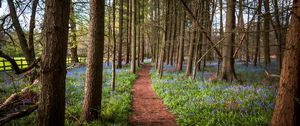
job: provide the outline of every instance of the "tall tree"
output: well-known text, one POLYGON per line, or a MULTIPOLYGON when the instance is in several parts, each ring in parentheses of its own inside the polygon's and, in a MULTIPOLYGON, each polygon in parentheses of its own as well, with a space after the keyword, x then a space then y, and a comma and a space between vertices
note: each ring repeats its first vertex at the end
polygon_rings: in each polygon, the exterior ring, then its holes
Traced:
POLYGON ((282 63, 282 51, 283 53, 282 49, 283 51, 282 47, 283 41, 284 43, 283 30, 281 28, 282 26, 280 20, 280 16, 281 16, 279 12, 278 1, 279 0, 273 0, 274 12, 275 22, 274 27, 279 30, 276 30, 275 32, 278 43, 278 55, 277 55, 278 57, 280 69, 281 69, 282 63))
POLYGON ((117 68, 121 68, 122 66, 122 54, 123 38, 123 0, 119 0, 119 39, 118 54, 118 61, 117 68))
POLYGON ((102 81, 103 71, 103 66, 104 34, 104 30, 105 4, 105 0, 90 0, 90 13, 89 32, 89 36, 90 40, 88 46, 87 69, 85 85, 85 92, 83 110, 83 118, 87 121, 98 119, 100 114, 99 112, 101 107, 102 84, 103 80, 102 81))
POLYGON ((27 41, 25 34, 25 33, 23 30, 17 15, 15 6, 13 0, 7 0, 8 6, 10 11, 10 15, 12 19, 12 22, 17 34, 19 41, 23 54, 25 57, 28 64, 32 64, 35 60, 35 56, 33 38, 33 34, 35 26, 35 22, 36 10, 38 4, 38 0, 33 0, 32 5, 31 17, 30 21, 29 32, 29 40, 27 41))
POLYGON ((112 12, 113 18, 113 31, 112 29, 113 33, 113 52, 112 67, 112 91, 116 90, 115 89, 115 85, 116 69, 116 0, 113 0, 113 14, 112 12))
POLYGON ((70 22, 71 36, 71 40, 69 44, 70 44, 71 57, 71 61, 72 63, 76 63, 80 61, 78 59, 77 48, 78 48, 77 44, 78 44, 76 32, 77 32, 76 27, 76 20, 74 6, 74 4, 71 0, 70 11, 70 22))
POLYGON ((168 31, 167 24, 169 17, 170 9, 169 11, 170 7, 169 9, 170 5, 170 0, 167 0, 166 3, 167 7, 166 8, 166 12, 164 29, 162 44, 160 47, 159 58, 158 70, 157 70, 160 76, 161 79, 163 75, 163 73, 164 61, 166 57, 166 51, 165 51, 167 39, 167 35, 168 31))
POLYGON ((136 71, 136 0, 131 0, 131 4, 132 8, 131 13, 131 41, 132 39, 131 44, 131 73, 135 73, 136 71))
POLYGON ((269 64, 271 62, 270 57, 270 38, 269 40, 270 32, 269 33, 270 29, 271 20, 269 0, 264 0, 264 7, 265 11, 264 18, 264 32, 263 36, 264 48, 264 53, 265 65, 269 64))
POLYGON ((283 64, 282 68, 281 73, 280 83, 276 99, 276 104, 275 109, 273 113, 272 124, 274 126, 280 126, 284 125, 289 126, 294 126, 299 125, 300 113, 300 105, 299 101, 300 93, 300 76, 299 78, 300 70, 300 28, 299 30, 300 25, 300 21, 299 17, 300 13, 300 0, 294 0, 293 5, 291 23, 289 30, 286 47, 283 60, 283 64))
POLYGON ((258 4, 257 13, 258 14, 257 19, 256 29, 257 33, 256 31, 255 47, 254 58, 253 63, 255 67, 257 65, 257 61, 259 57, 258 58, 260 51, 260 33, 261 35, 260 29, 261 25, 260 24, 261 16, 262 0, 258 0, 258 4))
POLYGON ((179 48, 178 52, 179 50, 178 62, 176 66, 176 70, 179 71, 183 70, 182 69, 182 66, 184 58, 184 46, 185 30, 185 24, 186 14, 185 10, 182 10, 181 18, 180 23, 181 21, 180 26, 180 34, 179 38, 180 36, 179 44, 179 48))
POLYGON ((70 5, 70 0, 46 0, 45 7, 45 25, 43 33, 44 33, 44 40, 41 65, 41 88, 40 101, 38 113, 38 126, 50 126, 57 125, 62 126, 64 125, 65 105, 65 90, 66 68, 66 61, 68 38, 68 28, 69 20, 65 19, 69 19, 70 5))
POLYGON ((131 47, 130 49, 131 45, 131 3, 130 5, 131 1, 132 0, 127 0, 127 14, 126 12, 127 20, 127 36, 126 51, 126 64, 128 64, 130 59, 129 60, 130 56, 130 53, 131 49, 130 51, 131 47))
POLYGON ((224 41, 223 52, 223 57, 221 73, 221 79, 223 79, 227 81, 232 81, 237 79, 235 72, 234 66, 233 47, 234 42, 235 38, 235 33, 233 32, 235 29, 235 0, 228 0, 227 3, 226 23, 225 30, 225 34, 229 35, 226 37, 224 41))
MULTIPOLYGON (((190 29, 190 41, 189 39, 190 43, 189 46, 188 57, 186 71, 186 76, 190 76, 192 72, 192 65, 194 56, 194 52, 195 46, 194 48, 196 41, 197 25, 196 26, 197 20, 198 19, 193 19, 192 21, 192 25, 190 29)), ((193 8, 193 10, 194 14, 198 12, 197 9, 198 9, 197 6, 192 4, 193 8)))

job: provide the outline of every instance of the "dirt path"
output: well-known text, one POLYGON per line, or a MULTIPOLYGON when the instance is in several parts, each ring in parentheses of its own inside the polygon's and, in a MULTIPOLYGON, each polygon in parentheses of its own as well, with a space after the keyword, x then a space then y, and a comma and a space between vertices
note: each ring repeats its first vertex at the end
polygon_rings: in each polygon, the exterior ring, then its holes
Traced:
POLYGON ((138 73, 139 78, 135 81, 132 92, 133 92, 133 112, 130 118, 130 121, 131 125, 136 126, 176 126, 175 116, 170 113, 163 104, 161 100, 158 97, 152 88, 151 83, 149 72, 150 70, 150 65, 145 65, 138 73))

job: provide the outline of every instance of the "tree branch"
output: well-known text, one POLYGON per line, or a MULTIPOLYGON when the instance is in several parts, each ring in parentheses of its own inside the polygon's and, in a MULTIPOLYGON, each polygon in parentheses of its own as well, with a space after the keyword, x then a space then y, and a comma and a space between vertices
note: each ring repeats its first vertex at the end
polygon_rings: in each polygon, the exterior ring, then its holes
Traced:
POLYGON ((195 21, 197 25, 202 31, 204 34, 206 38, 209 42, 213 48, 216 52, 220 59, 221 57, 222 59, 222 55, 221 52, 217 49, 218 48, 214 46, 214 43, 213 43, 211 38, 205 30, 205 28, 199 23, 197 19, 193 13, 188 7, 186 3, 185 4, 184 0, 180 0, 183 5, 185 9, 193 20, 195 20, 195 21))
POLYGON ((15 74, 21 74, 26 72, 32 69, 33 68, 40 62, 41 58, 36 59, 33 63, 30 64, 27 68, 21 69, 19 67, 15 60, 6 54, 4 53, 0 50, 0 57, 2 57, 8 61, 9 61, 12 66, 12 68, 15 72, 15 74))

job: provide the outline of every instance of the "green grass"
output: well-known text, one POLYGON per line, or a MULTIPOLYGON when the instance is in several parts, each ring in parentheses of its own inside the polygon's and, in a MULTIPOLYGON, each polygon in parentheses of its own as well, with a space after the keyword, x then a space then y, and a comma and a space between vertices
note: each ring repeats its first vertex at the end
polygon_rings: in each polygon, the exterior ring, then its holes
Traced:
MULTIPOLYGON (((0 71, 8 70, 6 71, 12 70, 10 62, 9 62, 3 58, 1 56, 0 58, 0 71), (5 65, 5 70, 4 67, 4 63, 5 65)), ((17 61, 16 62, 20 68, 24 68, 28 67, 27 61, 26 61, 25 57, 15 57, 13 58, 17 61), (22 58, 22 63, 21 61, 22 58)), ((70 64, 71 62, 71 58, 67 58, 67 64, 70 64)), ((82 60, 82 57, 78 57, 81 58, 82 60)))
MULTIPOLYGON (((84 93, 85 69, 81 70, 81 72, 74 71, 72 74, 67 76, 66 87, 66 111, 65 118, 66 116, 65 125, 68 126, 76 126, 81 124, 85 126, 99 126, 105 125, 124 126, 129 125, 128 120, 128 116, 130 115, 131 109, 132 96, 131 91, 133 82, 138 76, 134 74, 130 74, 129 67, 127 67, 117 70, 116 83, 116 88, 115 92, 111 92, 111 68, 104 68, 104 80, 102 97, 101 112, 101 120, 95 121, 88 123, 84 122, 80 117, 82 112, 84 93)), ((5 125, 14 126, 18 126, 37 125, 37 112, 35 112, 28 116, 11 122, 5 125)))
MULTIPOLYGON (((12 69, 11 66, 10 62, 9 62, 4 59, 0 57, 0 71, 3 71, 4 69, 4 62, 5 64, 5 70, 11 70, 12 69)), ((21 63, 22 65, 23 63, 22 68, 26 68, 28 66, 26 61, 24 57, 15 57, 13 58, 17 61, 16 62, 21 69, 21 63), (22 58, 22 63, 21 61, 22 58)))
MULTIPOLYGON (((151 76, 153 87, 156 92, 170 111, 176 116, 176 120, 179 125, 186 126, 194 125, 199 126, 205 126, 241 125, 245 126, 262 125, 268 125, 271 119, 273 109, 275 101, 275 91, 274 86, 261 84, 258 81, 247 84, 234 84, 223 82, 219 82, 211 83, 198 80, 193 81, 186 78, 184 73, 172 73, 168 72, 164 73, 163 79, 160 79, 152 69, 151 76)), ((239 73, 245 76, 244 74, 249 75, 250 73, 239 73)), ((258 76, 250 76, 255 78, 258 76)))

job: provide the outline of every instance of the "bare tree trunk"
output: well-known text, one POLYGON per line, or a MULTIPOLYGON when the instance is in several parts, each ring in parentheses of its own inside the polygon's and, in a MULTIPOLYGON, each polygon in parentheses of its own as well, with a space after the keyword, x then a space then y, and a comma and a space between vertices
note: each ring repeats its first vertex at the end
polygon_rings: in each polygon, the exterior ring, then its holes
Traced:
POLYGON ((123 38, 123 0, 119 0, 119 40, 120 38, 119 43, 119 45, 118 52, 119 50, 118 55, 118 63, 117 68, 122 68, 122 54, 123 38))
POLYGON ((179 53, 178 64, 176 65, 176 69, 177 71, 181 71, 182 70, 182 66, 184 59, 184 47, 185 31, 185 25, 186 13, 184 9, 181 16, 180 31, 179 50, 178 49, 179 53))
POLYGON ((176 14, 177 14, 176 9, 176 2, 177 1, 173 0, 172 5, 173 5, 172 10, 172 16, 173 14, 172 18, 173 22, 171 30, 171 39, 170 43, 171 41, 170 53, 169 58, 170 64, 172 67, 174 63, 173 59, 174 55, 174 50, 176 42, 176 29, 177 25, 176 14))
POLYGON ((132 1, 131 4, 132 8, 131 13, 131 36, 132 40, 131 45, 131 73, 135 74, 136 72, 136 0, 130 0, 132 1))
MULTIPOLYGON (((109 64, 110 60, 110 51, 111 37, 112 33, 111 20, 111 15, 108 15, 108 24, 107 22, 108 26, 107 24, 108 28, 108 37, 107 52, 107 60, 106 61, 108 67, 110 63, 109 64)), ((111 13, 111 9, 110 8, 106 9, 110 12, 108 13, 111 13)), ((109 4, 111 0, 108 0, 109 4)))
POLYGON ((91 0, 90 3, 90 15, 89 34, 90 40, 88 46, 87 69, 85 85, 85 92, 83 108, 83 117, 85 121, 91 121, 99 118, 100 114, 102 94, 103 72, 103 60, 104 38, 104 28, 105 6, 105 1, 103 0, 91 0))
POLYGON ((189 51, 188 53, 189 55, 187 63, 186 72, 186 76, 190 76, 192 72, 192 67, 194 66, 192 66, 194 54, 194 45, 196 41, 196 27, 197 29, 196 24, 196 20, 193 20, 192 23, 191 31, 191 35, 190 39, 191 38, 189 47, 189 51))
MULTIPOLYGON (((156 27, 155 26, 156 38, 157 38, 156 41, 157 42, 156 45, 156 50, 155 52, 156 54, 155 67, 157 71, 159 68, 159 63, 158 65, 159 61, 160 47, 159 43, 160 45, 160 30, 156 27)), ((158 25, 160 25, 160 7, 159 0, 155 0, 156 6, 155 5, 156 9, 155 7, 156 12, 155 16, 157 24, 158 25)))
POLYGON ((68 41, 68 28, 69 20, 65 19, 69 19, 70 5, 70 0, 51 0, 53 1, 47 0, 45 4, 45 19, 44 21, 45 25, 43 33, 44 33, 44 40, 42 57, 41 66, 41 86, 40 102, 38 110, 38 125, 41 126, 55 126, 53 125, 63 126, 65 117, 65 91, 66 69, 66 60, 68 41))
POLYGON ((283 63, 281 74, 280 83, 276 100, 276 104, 272 119, 272 126, 283 126, 281 125, 290 126, 295 126, 299 125, 300 113, 300 102, 299 104, 300 91, 299 87, 300 79, 299 75, 300 73, 300 31, 299 26, 300 28, 300 22, 299 18, 300 12, 300 0, 294 0, 293 5, 292 15, 291 22, 288 35, 286 49, 284 54, 283 63))
POLYGON ((253 63, 255 67, 257 64, 259 54, 260 48, 259 49, 260 41, 260 28, 261 12, 262 4, 262 0, 258 0, 258 11, 257 9, 258 13, 256 28, 256 32, 257 30, 256 35, 256 40, 255 47, 254 58, 253 63))
POLYGON ((31 56, 35 59, 35 55, 34 42, 34 34, 35 22, 36 12, 39 0, 33 0, 32 3, 32 7, 30 21, 29 31, 28 40, 28 48, 31 56))
POLYGON ((71 0, 70 11, 70 20, 71 36, 71 40, 69 44, 70 44, 71 58, 71 62, 73 63, 77 63, 79 62, 78 57, 77 51, 77 47, 78 41, 77 43, 77 38, 76 31, 77 33, 76 26, 76 21, 73 2, 71 0))
POLYGON ((113 14, 112 12, 113 20, 113 31, 112 29, 113 33, 113 50, 112 54, 113 52, 112 67, 112 91, 116 90, 115 89, 115 85, 116 69, 116 0, 113 0, 113 14))
POLYGON ((136 39, 137 43, 137 66, 140 66, 140 53, 141 49, 139 48, 141 48, 140 43, 141 45, 140 40, 140 31, 141 33, 140 28, 140 1, 138 0, 136 2, 136 28, 137 26, 136 30, 137 30, 135 37, 138 39, 136 39))
POLYGON ((168 34, 167 25, 168 20, 170 15, 169 16, 170 12, 170 0, 167 0, 166 3, 167 5, 166 10, 165 23, 164 27, 165 31, 164 29, 162 44, 160 49, 159 60, 159 66, 158 71, 161 79, 163 75, 164 61, 165 57, 166 59, 166 54, 165 50, 166 46, 167 37, 166 35, 168 34))
MULTIPOLYGON (((238 41, 236 41, 241 43, 242 45, 244 40, 243 38, 244 34, 243 36, 244 33, 242 32, 245 32, 244 25, 243 9, 243 0, 239 0, 239 6, 238 4, 239 8, 238 21, 238 41), (243 42, 240 42, 241 41, 243 42)), ((244 46, 240 45, 243 46, 240 48, 242 48, 240 52, 240 58, 243 59, 243 49, 242 47, 244 46)))
MULTIPOLYGON (((250 61, 249 50, 249 41, 250 35, 251 34, 247 33, 246 40, 246 45, 245 43, 246 47, 245 46, 246 50, 245 48, 246 57, 246 66, 248 67, 250 61)), ((251 25, 250 22, 250 8, 248 8, 247 13, 248 13, 247 18, 248 27, 247 25, 248 29, 252 26, 248 26, 251 25)), ((247 0, 247 4, 249 4, 249 0, 247 0)))
POLYGON ((265 12, 264 19, 264 37, 263 35, 264 39, 264 53, 265 65, 269 64, 271 62, 270 57, 270 43, 269 45, 270 41, 269 36, 270 25, 271 17, 270 13, 269 0, 264 0, 264 7, 266 14, 265 12))
MULTIPOLYGON (((284 40, 283 37, 283 30, 278 30, 274 32, 278 34, 276 36, 278 43, 278 55, 277 53, 278 58, 279 66, 281 70, 282 64, 282 44, 284 40)), ((280 17, 278 5, 278 0, 273 0, 273 2, 275 13, 274 11, 275 15, 274 13, 275 19, 275 27, 276 29, 280 29, 282 26, 280 22, 280 17)))
POLYGON ((221 73, 221 79, 228 81, 238 80, 237 79, 235 72, 234 66, 233 47, 235 37, 235 33, 233 32, 235 28, 235 0, 228 0, 227 2, 227 6, 226 23, 226 28, 225 30, 226 34, 230 34, 226 37, 224 41, 223 54, 223 59, 221 73))
MULTIPOLYGON (((146 30, 145 27, 142 27, 142 31, 141 35, 142 33, 141 44, 141 60, 142 64, 144 61, 145 55, 144 57, 145 53, 145 33, 146 35, 145 30, 146 30)), ((142 11, 142 16, 141 14, 142 18, 142 24, 144 24, 145 17, 144 13, 145 15, 145 3, 143 3, 142 9, 141 13, 142 11)))
POLYGON ((127 39, 126 50, 127 48, 126 53, 126 64, 128 64, 130 60, 129 57, 130 57, 130 53, 131 37, 131 13, 130 15, 131 11, 131 7, 130 2, 132 0, 127 0, 127 39))

